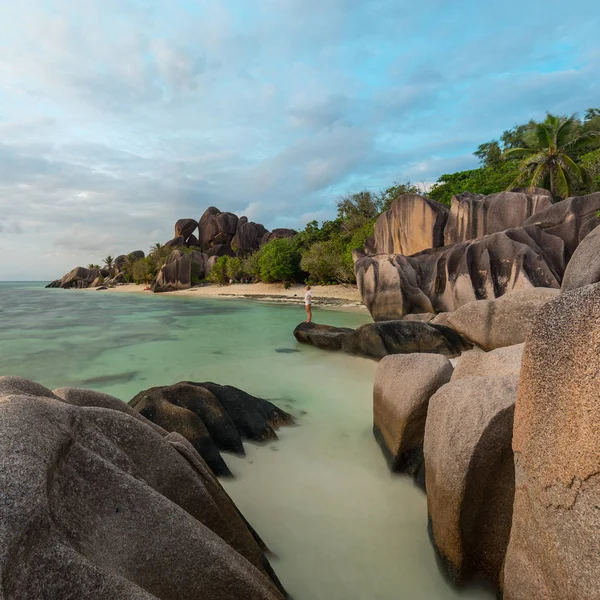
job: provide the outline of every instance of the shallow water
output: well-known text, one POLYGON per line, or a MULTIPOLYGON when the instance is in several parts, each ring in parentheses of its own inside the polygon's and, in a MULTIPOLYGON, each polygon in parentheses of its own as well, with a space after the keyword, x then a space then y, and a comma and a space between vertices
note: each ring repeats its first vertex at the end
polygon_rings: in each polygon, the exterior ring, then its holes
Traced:
MULTIPOLYGON (((398 600, 448 600, 458 598, 492 598, 490 594, 474 589, 459 593, 447 586, 437 569, 426 531, 426 499, 407 477, 391 477, 372 435, 372 384, 376 366, 374 362, 296 345, 291 330, 304 317, 303 308, 235 300, 191 298, 42 289, 40 284, 0 284, 0 375, 21 375, 53 388, 61 386, 89 387, 128 400, 142 389, 188 379, 230 384, 269 399, 296 415, 301 426, 280 430, 280 441, 266 446, 247 445, 247 458, 225 457, 237 479, 224 482, 226 489, 277 557, 270 559, 282 582, 296 600, 398 600)), ((315 320, 338 326, 355 327, 368 319, 363 314, 315 309, 315 320)))

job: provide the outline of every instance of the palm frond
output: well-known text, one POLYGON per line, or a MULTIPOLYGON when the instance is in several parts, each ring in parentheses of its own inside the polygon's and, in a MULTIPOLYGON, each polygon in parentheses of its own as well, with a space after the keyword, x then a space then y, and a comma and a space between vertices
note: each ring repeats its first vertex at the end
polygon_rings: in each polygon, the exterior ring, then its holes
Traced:
POLYGON ((558 159, 561 166, 564 170, 568 171, 574 175, 578 179, 582 179, 581 169, 566 153, 562 153, 558 159))
POLYGON ((540 185, 543 181, 547 173, 548 168, 546 163, 540 163, 535 169, 532 173, 530 183, 532 187, 536 187, 540 185))
POLYGON ((578 125, 577 121, 575 119, 573 115, 572 117, 560 121, 560 123, 557 128, 555 137, 556 139, 556 147, 559 148, 563 147, 573 136, 578 125))
POLYGON ((564 198, 568 197, 569 193, 569 183, 566 175, 563 169, 560 164, 557 164, 554 175, 555 179, 555 190, 564 198))
POLYGON ((535 133, 537 142, 537 147, 541 149, 542 148, 549 148, 553 146, 554 138, 552 134, 552 130, 546 122, 537 124, 535 129, 535 133))
POLYGON ((520 148, 514 148, 506 150, 503 154, 503 158, 517 158, 525 156, 533 153, 538 151, 536 149, 526 148, 518 147, 520 148))

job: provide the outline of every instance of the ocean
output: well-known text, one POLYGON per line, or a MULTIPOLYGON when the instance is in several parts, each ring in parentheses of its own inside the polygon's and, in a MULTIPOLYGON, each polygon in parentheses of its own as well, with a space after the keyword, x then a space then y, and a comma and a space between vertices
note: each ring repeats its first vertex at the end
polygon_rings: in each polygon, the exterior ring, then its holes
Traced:
MULTIPOLYGON (((52 388, 75 385, 108 393, 126 401, 145 388, 186 380, 209 381, 237 386, 252 394, 268 399, 295 415, 300 426, 279 430, 280 441, 264 446, 246 444, 247 457, 224 456, 236 478, 221 482, 275 555, 270 559, 282 582, 295 600, 438 600, 492 598, 492 594, 476 588, 460 592, 450 587, 439 574, 427 535, 426 497, 407 477, 391 476, 372 434, 372 390, 376 362, 297 345, 291 331, 305 317, 303 307, 234 300, 43 289, 44 283, 0 283, 0 375, 20 375, 52 388)), ((314 308, 314 321, 352 328, 368 321, 368 315, 314 308)))

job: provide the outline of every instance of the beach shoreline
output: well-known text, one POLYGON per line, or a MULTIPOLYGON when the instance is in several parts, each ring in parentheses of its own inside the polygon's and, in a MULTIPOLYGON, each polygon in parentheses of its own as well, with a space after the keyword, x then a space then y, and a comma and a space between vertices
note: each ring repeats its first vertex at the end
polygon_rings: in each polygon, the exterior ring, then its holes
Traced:
MULTIPOLYGON (((242 299, 281 304, 291 304, 302 305, 304 301, 304 285, 294 285, 285 290, 283 284, 252 283, 246 284, 236 283, 231 285, 205 284, 188 289, 167 292, 163 292, 156 295, 208 298, 242 299)), ((334 308, 338 310, 348 310, 362 312, 367 312, 366 308, 362 303, 361 297, 357 287, 349 285, 332 285, 330 286, 311 286, 313 293, 313 305, 324 308, 334 308)), ((101 291, 111 293, 137 293, 152 294, 144 285, 131 284, 118 285, 101 291)), ((79 291, 97 291, 97 288, 87 288, 79 291)))

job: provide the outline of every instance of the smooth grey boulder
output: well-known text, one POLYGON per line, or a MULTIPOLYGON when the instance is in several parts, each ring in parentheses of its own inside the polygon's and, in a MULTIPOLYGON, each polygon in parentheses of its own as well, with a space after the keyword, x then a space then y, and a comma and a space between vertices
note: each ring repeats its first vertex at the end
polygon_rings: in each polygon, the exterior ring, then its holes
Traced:
POLYGON ((263 552, 264 547, 197 452, 181 435, 173 433, 163 436, 146 423, 120 411, 94 405, 93 399, 78 405, 68 403, 42 387, 18 378, 0 378, 0 567, 3 598, 26 600, 84 599, 105 600, 184 600, 188 598, 282 600, 285 595, 263 552))
POLYGON ((180 236, 183 237, 185 242, 189 241, 188 240, 196 230, 198 226, 198 222, 194 219, 190 218, 183 219, 179 219, 175 224, 174 231, 174 237, 176 238, 180 236))
POLYGON ((100 273, 100 269, 89 269, 82 267, 77 267, 62 277, 60 281, 60 287, 64 289, 75 288, 87 288, 97 279, 100 273))
POLYGON ((574 252, 566 267, 561 287, 562 292, 569 291, 595 283, 600 282, 600 227, 596 226, 583 240, 574 252))
POLYGON ((479 348, 475 348, 464 353, 458 358, 452 377, 453 381, 463 378, 475 376, 496 377, 508 375, 519 375, 521 368, 522 357, 524 344, 517 344, 517 345, 502 347, 488 352, 483 351, 479 348))
POLYGON ((511 445, 515 399, 517 394, 518 375, 509 375, 501 377, 467 377, 452 381, 439 389, 429 401, 424 440, 425 471, 430 535, 442 570, 453 583, 462 585, 477 575, 483 576, 496 586, 500 586, 500 577, 511 528, 515 476, 511 445))
POLYGON ((424 485, 423 454, 423 446, 425 426, 429 401, 431 397, 439 388, 450 380, 453 371, 451 363, 445 356, 425 353, 401 355, 388 355, 379 362, 375 378, 373 393, 373 430, 391 471, 405 472, 414 476, 419 484, 424 485))
POLYGON ((268 232, 263 225, 252 222, 246 222, 238 228, 231 242, 232 249, 240 256, 244 256, 258 249, 259 248, 264 237, 268 232))
MULTIPOLYGON (((559 290, 546 288, 527 289, 503 296, 495 300, 480 300, 464 305, 457 310, 443 317, 443 323, 474 344, 487 351, 506 346, 512 346, 523 342, 538 312, 551 300, 559 295, 559 290)), ((437 323, 435 318, 432 323, 437 323)))
POLYGON ((337 351, 342 350, 342 342, 347 335, 355 331, 350 328, 340 328, 332 326, 313 323, 300 323, 294 330, 293 334, 298 342, 314 346, 319 349, 337 351))
POLYGON ((504 600, 554 600, 600 598, 600 445, 598 437, 600 424, 600 284, 594 284, 564 293, 546 305, 533 323, 525 344, 514 422, 513 447, 515 458, 516 487, 511 534, 504 567, 504 600))
POLYGON ((266 232, 261 241, 261 246, 273 240, 278 239, 282 239, 294 237, 298 233, 295 230, 286 228, 277 228, 270 232, 266 232))

